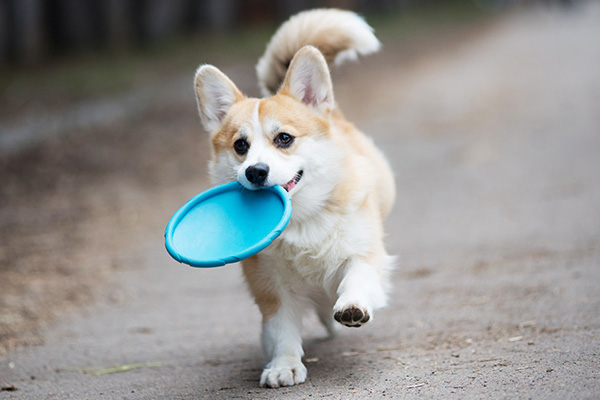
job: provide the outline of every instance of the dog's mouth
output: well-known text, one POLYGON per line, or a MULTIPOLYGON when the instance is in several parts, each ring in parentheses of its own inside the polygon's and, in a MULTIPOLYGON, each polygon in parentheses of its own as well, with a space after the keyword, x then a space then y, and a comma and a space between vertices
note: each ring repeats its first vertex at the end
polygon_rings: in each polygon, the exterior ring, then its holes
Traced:
POLYGON ((288 193, 296 186, 301 179, 303 175, 303 170, 299 170, 295 175, 289 182, 284 185, 281 185, 288 193))

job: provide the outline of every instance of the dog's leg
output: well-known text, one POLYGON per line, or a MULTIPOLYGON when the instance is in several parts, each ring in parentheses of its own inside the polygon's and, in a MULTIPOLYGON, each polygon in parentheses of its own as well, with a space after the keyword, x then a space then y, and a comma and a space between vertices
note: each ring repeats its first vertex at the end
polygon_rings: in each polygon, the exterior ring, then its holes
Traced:
POLYGON ((334 319, 345 326, 354 327, 359 327, 369 321, 372 317, 373 310, 384 306, 386 302, 386 295, 382 283, 380 273, 371 265, 365 261, 359 258, 353 258, 348 261, 344 275, 337 289, 338 299, 333 309, 334 315, 334 319))
POLYGON ((283 302, 275 315, 263 322, 262 342, 267 356, 270 361, 265 368, 261 376, 260 383, 261 387, 270 387, 274 388, 282 386, 290 386, 302 383, 305 381, 307 373, 306 367, 302 364, 301 359, 303 355, 302 342, 300 333, 302 316, 293 305, 283 302))
POLYGON ((271 274, 262 266, 257 255, 242 262, 243 271, 250 289, 261 312, 263 319, 262 341, 268 363, 261 376, 260 383, 261 387, 272 387, 289 386, 305 382, 307 371, 301 360, 303 355, 302 342, 300 333, 303 304, 294 301, 288 296, 282 297, 275 288, 271 274))

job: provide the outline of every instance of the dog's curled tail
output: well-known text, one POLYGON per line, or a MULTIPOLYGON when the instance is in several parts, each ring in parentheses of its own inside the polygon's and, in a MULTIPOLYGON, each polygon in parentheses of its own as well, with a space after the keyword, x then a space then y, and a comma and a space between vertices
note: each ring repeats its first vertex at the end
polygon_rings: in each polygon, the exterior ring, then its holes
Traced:
POLYGON ((328 65, 339 64, 349 59, 356 59, 358 55, 365 55, 378 51, 381 44, 375 36, 371 27, 359 16, 353 12, 336 9, 317 9, 299 13, 291 18, 280 27, 267 45, 265 53, 260 59, 256 67, 260 89, 265 97, 276 93, 284 78, 291 61, 297 51, 307 45, 311 45, 319 49, 324 55, 328 65))

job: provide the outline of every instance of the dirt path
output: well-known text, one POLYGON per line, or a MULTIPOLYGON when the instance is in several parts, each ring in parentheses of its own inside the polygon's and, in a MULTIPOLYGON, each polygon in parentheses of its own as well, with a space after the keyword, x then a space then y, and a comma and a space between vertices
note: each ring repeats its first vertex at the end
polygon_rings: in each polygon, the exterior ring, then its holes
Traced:
MULTIPOLYGON (((237 266, 202 271, 175 264, 162 248, 162 229, 172 211, 205 186, 204 150, 196 148, 197 123, 193 103, 175 101, 149 118, 115 126, 104 135, 72 136, 31 155, 46 160, 44 172, 31 167, 29 172, 38 197, 2 208, 4 229, 17 226, 15 221, 30 221, 6 248, 16 252, 38 245, 28 258, 2 253, 3 260, 20 260, 14 271, 15 287, 19 288, 19 270, 31 268, 43 282, 45 268, 62 268, 74 278, 72 287, 40 286, 82 296, 76 282, 90 282, 90 273, 113 287, 89 285, 83 295, 100 296, 100 303, 65 318, 43 332, 44 344, 10 350, 0 361, 0 388, 14 386, 18 391, 0 391, 0 398, 224 398, 405 398, 596 398, 600 392, 600 296, 600 158, 600 11, 597 6, 565 12, 534 10, 508 17, 470 39, 450 40, 439 51, 411 62, 396 63, 402 55, 379 55, 339 74, 336 94, 346 114, 359 116, 358 125, 373 135, 393 163, 400 193, 389 227, 389 249, 402 257, 389 307, 376 315, 374 321, 360 330, 345 330, 334 341, 321 341, 324 333, 315 320, 307 320, 305 333, 308 382, 298 387, 271 391, 256 388, 260 371, 259 314, 245 290, 237 266), (66 240, 53 237, 48 223, 75 229, 66 240), (65 198, 71 196, 79 198, 78 224, 65 198), (111 169, 99 168, 114 151, 120 152, 111 169), (94 186, 73 187, 72 183, 89 177, 94 186), (69 174, 69 163, 86 166, 69 174), (182 149, 178 160, 170 156, 174 148, 182 149), (54 243, 72 243, 56 250, 54 243)), ((16 290, 9 299, 17 303, 24 295, 16 290)), ((28 191, 14 181, 4 187, 28 191)))

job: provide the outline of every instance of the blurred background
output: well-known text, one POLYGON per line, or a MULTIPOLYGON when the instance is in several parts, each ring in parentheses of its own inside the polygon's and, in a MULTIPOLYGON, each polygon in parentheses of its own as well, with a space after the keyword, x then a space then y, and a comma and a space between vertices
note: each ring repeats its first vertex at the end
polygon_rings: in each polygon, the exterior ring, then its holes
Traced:
MULTIPOLYGON (((237 31, 244 28, 271 25, 301 10, 316 7, 335 7, 355 10, 362 13, 407 13, 418 8, 436 8, 450 5, 495 10, 536 2, 535 0, 331 0, 327 1, 309 0, 138 0, 109 1, 87 0, 83 1, 67 0, 3 0, 0 4, 0 65, 34 65, 59 54, 88 52, 108 48, 131 48, 148 46, 160 41, 171 40, 177 36, 199 33, 219 33, 237 31)), ((573 0, 554 0, 559 3, 570 4, 573 0)), ((539 0, 550 4, 553 0, 539 0)))
MULTIPOLYGON (((0 0, 0 354, 18 345, 41 343, 40 327, 59 316, 97 301, 120 305, 132 295, 115 281, 118 272, 143 268, 135 254, 148 246, 160 247, 164 227, 173 211, 191 196, 208 187, 206 168, 209 150, 197 117, 191 83, 195 69, 203 62, 221 67, 247 95, 259 95, 253 66, 279 23, 292 14, 311 7, 342 7, 363 13, 384 44, 384 51, 358 65, 351 65, 334 72, 336 95, 344 111, 360 125, 378 125, 375 117, 396 112, 382 83, 372 84, 384 75, 393 83, 395 78, 409 75, 440 55, 459 59, 465 46, 494 30, 506 17, 541 9, 565 15, 586 12, 583 4, 574 1, 492 0, 95 0, 0 0)), ((418 112, 430 115, 449 115, 458 112, 450 99, 441 110, 424 103, 418 112)), ((443 131, 451 128, 438 118, 423 117, 425 129, 443 131)), ((486 85, 479 70, 469 72, 478 85, 486 85)), ((485 111, 471 122, 481 130, 485 111)), ((473 162, 481 162, 478 151, 473 162)))

